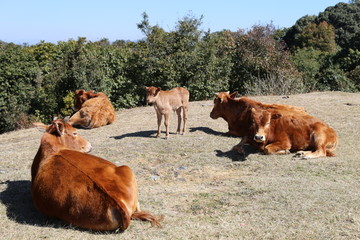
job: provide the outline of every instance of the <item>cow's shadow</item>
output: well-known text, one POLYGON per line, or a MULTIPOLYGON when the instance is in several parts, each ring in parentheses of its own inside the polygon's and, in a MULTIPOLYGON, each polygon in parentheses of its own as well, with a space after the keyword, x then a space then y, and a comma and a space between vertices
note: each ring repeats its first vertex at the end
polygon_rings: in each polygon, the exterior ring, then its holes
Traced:
MULTIPOLYGON (((231 149, 231 150, 224 152, 220 150, 215 150, 216 154, 216 156, 221 157, 225 157, 231 159, 232 161, 241 162, 247 160, 248 155, 253 154, 259 152, 253 147, 245 144, 244 149, 244 154, 241 154, 236 151, 231 149)), ((228 137, 237 138, 236 136, 233 136, 223 132, 216 131, 210 128, 206 127, 193 127, 195 128, 190 128, 190 132, 201 131, 207 134, 218 136, 228 137)))
POLYGON ((0 200, 6 207, 6 214, 9 220, 22 224, 35 226, 40 227, 47 227, 67 229, 74 229, 99 235, 100 234, 114 234, 123 232, 118 230, 110 231, 98 232, 79 228, 68 224, 58 219, 52 218, 47 217, 40 213, 35 207, 32 200, 31 191, 31 181, 27 180, 20 180, 16 181, 8 181, 0 183, 2 185, 7 185, 7 187, 0 195, 0 200))
POLYGON ((232 136, 223 132, 216 131, 208 127, 192 127, 194 128, 190 128, 190 132, 192 132, 201 131, 207 134, 218 136, 232 137, 232 136))
POLYGON ((1 193, 0 198, 1 202, 7 207, 6 214, 9 219, 18 223, 25 224, 41 226, 52 224, 56 224, 56 219, 54 222, 38 212, 33 203, 31 195, 31 181, 25 180, 18 181, 10 181, 2 182, 1 185, 6 184, 7 188, 1 193))
POLYGON ((117 140, 120 140, 127 137, 148 137, 146 138, 155 137, 153 138, 157 137, 155 135, 157 131, 151 130, 147 131, 142 131, 130 133, 125 134, 117 136, 112 136, 109 138, 113 138, 117 140))
POLYGON ((244 154, 241 154, 236 151, 232 149, 228 151, 224 152, 220 150, 215 150, 216 154, 216 156, 221 157, 225 157, 230 159, 235 162, 242 162, 247 160, 247 158, 250 154, 254 154, 258 153, 258 149, 257 151, 254 147, 248 145, 244 145, 243 147, 244 151, 244 154))

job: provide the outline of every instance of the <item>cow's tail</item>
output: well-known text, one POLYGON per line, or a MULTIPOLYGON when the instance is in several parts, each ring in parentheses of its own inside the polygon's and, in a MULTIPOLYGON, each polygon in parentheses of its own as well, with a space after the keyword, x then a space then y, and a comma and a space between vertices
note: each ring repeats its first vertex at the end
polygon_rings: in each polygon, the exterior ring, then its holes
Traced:
POLYGON ((156 216, 149 213, 145 211, 141 211, 137 212, 134 212, 131 217, 131 219, 136 220, 148 221, 150 222, 152 227, 157 226, 155 227, 161 228, 161 224, 160 223, 163 219, 164 218, 161 214, 161 216, 156 216))

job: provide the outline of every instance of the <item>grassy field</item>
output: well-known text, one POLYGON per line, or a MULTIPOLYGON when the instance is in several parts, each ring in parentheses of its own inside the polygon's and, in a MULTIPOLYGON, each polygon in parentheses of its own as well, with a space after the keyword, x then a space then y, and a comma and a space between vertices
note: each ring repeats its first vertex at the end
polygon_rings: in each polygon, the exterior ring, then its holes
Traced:
MULTIPOLYGON (((57 220, 47 218, 37 212, 32 203, 30 188, 30 166, 40 144, 41 133, 35 128, 0 134, 0 227, 1 239, 262 239, 360 239, 360 161, 358 153, 360 146, 358 138, 360 131, 360 93, 325 92, 294 95, 288 97, 276 96, 254 97, 261 102, 288 104, 305 107, 309 113, 325 121, 337 131, 339 136, 339 144, 335 157, 306 160, 293 159, 292 155, 274 156, 266 156, 248 148, 249 155, 245 158, 230 150, 241 139, 226 136, 227 124, 223 119, 214 120, 208 117, 213 105, 211 100, 190 103, 188 131, 186 135, 171 134, 168 140, 164 139, 165 133, 160 138, 156 138, 156 115, 152 106, 118 111, 115 124, 96 129, 78 131, 94 145, 92 153, 120 165, 126 164, 132 168, 138 178, 140 204, 143 210, 164 215, 163 228, 150 228, 150 223, 133 221, 125 232, 109 232, 103 233, 87 231, 75 228, 57 220)), ((170 132, 174 133, 176 129, 176 115, 172 114, 170 121, 170 132)))

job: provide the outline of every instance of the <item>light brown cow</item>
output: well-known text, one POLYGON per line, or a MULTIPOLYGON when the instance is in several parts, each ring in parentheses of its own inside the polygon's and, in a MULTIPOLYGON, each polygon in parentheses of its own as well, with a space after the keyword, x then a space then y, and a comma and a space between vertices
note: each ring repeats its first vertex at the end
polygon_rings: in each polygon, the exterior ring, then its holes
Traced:
POLYGON ((90 151, 92 145, 78 134, 76 129, 62 120, 54 120, 50 126, 39 123, 34 124, 45 131, 43 135, 39 149, 34 159, 31 170, 32 180, 32 197, 36 208, 46 216, 58 218, 70 224, 83 228, 93 230, 112 230, 117 229, 124 230, 130 225, 130 219, 146 220, 159 227, 160 218, 140 210, 138 202, 138 191, 137 182, 134 174, 128 166, 117 166, 107 160, 85 153, 90 151))
POLYGON ((187 89, 179 87, 172 89, 168 91, 164 91, 159 87, 146 87, 146 99, 149 104, 153 104, 156 112, 157 116, 158 129, 156 137, 159 137, 161 132, 161 123, 163 114, 165 119, 164 124, 166 128, 166 138, 170 137, 169 136, 169 121, 170 115, 172 111, 176 111, 178 118, 178 125, 176 133, 180 133, 181 121, 181 110, 183 113, 183 126, 182 133, 185 134, 187 122, 188 115, 189 101, 189 92, 187 89))
POLYGON ((287 105, 277 104, 264 104, 249 98, 245 97, 235 98, 237 92, 230 93, 228 92, 221 92, 216 95, 214 102, 214 106, 210 114, 210 118, 216 119, 221 117, 228 123, 228 127, 229 131, 227 133, 231 135, 241 137, 241 142, 232 148, 242 154, 244 153, 243 147, 245 143, 249 143, 257 148, 258 144, 251 139, 253 138, 248 138, 251 134, 250 128, 252 123, 251 116, 251 108, 270 109, 276 109, 286 114, 286 111, 295 111, 301 113, 306 113, 304 108, 300 107, 287 105))
POLYGON ((115 120, 115 112, 114 108, 106 95, 102 92, 96 93, 93 91, 87 91, 80 89, 81 90, 76 90, 74 100, 74 108, 77 112, 70 118, 69 123, 75 126, 79 126, 85 128, 95 128, 107 125, 113 123, 115 120))
POLYGON ((296 152, 296 156, 304 158, 314 158, 328 156, 334 156, 333 151, 337 148, 338 138, 336 132, 325 123, 309 114, 299 114, 295 112, 288 113, 284 116, 281 112, 272 109, 266 110, 252 108, 252 117, 253 123, 252 128, 254 140, 255 141, 261 144, 261 148, 265 154, 283 154, 292 152, 296 152))

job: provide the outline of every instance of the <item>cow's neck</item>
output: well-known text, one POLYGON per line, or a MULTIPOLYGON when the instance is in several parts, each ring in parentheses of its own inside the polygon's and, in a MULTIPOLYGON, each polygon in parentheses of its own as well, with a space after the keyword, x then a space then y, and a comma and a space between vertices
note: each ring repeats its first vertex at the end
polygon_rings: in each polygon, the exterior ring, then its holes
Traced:
POLYGON ((251 107, 247 102, 242 100, 243 99, 229 99, 229 109, 231 113, 228 120, 232 122, 240 122, 247 121, 247 119, 246 117, 251 109, 251 107))
POLYGON ((40 146, 36 155, 33 161, 32 167, 31 170, 32 180, 33 180, 37 173, 41 164, 52 155, 56 152, 60 151, 63 147, 64 148, 60 138, 48 133, 45 133, 42 138, 40 146))

